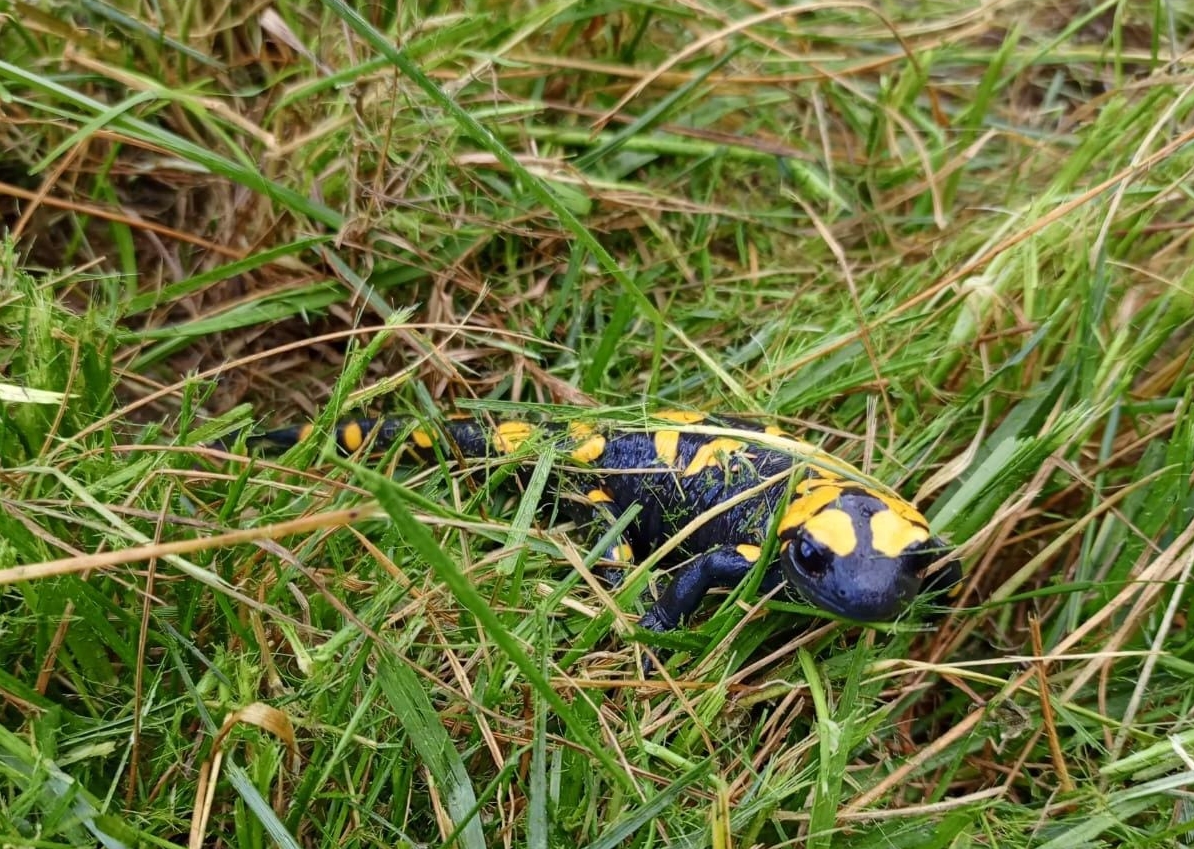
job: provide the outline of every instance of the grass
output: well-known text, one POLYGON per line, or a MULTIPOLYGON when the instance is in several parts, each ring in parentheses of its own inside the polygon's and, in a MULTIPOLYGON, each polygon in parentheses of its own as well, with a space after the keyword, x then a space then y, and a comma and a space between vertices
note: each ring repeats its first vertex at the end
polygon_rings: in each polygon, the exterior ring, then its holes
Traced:
POLYGON ((0 845, 459 846, 1164 847, 1194 843, 1189 573, 1194 561, 1191 395, 1194 19, 1179 3, 809 5, 797 11, 757 4, 602 3, 207 6, 118 2, 0 4, 0 571, 0 845), (626 418, 670 405, 770 416, 915 497, 967 562, 959 610, 938 622, 859 630, 747 587, 707 603, 694 627, 658 641, 672 651, 659 675, 641 678, 631 629, 647 569, 612 591, 592 577, 596 554, 535 516, 552 457, 532 458, 527 498, 512 494, 507 466, 467 482, 446 468, 377 470, 335 460, 313 444, 247 465, 210 446, 239 427, 381 410, 421 417, 439 409, 626 418))

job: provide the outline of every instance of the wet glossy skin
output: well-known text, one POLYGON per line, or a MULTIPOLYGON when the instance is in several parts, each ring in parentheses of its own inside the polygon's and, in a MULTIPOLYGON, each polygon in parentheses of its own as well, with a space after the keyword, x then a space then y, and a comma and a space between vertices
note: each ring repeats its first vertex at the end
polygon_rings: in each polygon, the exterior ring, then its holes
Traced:
MULTIPOLYGON (((570 468, 556 488, 587 496, 589 519, 595 510, 615 518, 634 504, 639 508, 615 554, 641 560, 696 519, 702 519, 666 562, 677 565, 671 581, 639 624, 657 632, 674 628, 695 611, 706 592, 714 586, 732 587, 744 579, 757 560, 773 524, 778 534, 773 561, 764 568, 763 592, 785 583, 810 603, 834 614, 863 622, 897 618, 920 592, 948 590, 960 580, 960 564, 951 561, 926 578, 926 569, 943 554, 944 544, 931 536, 927 521, 913 506, 881 488, 854 480, 853 470, 836 460, 827 469, 804 461, 816 448, 786 437, 780 444, 760 444, 751 438, 766 431, 753 424, 684 413, 663 414, 647 429, 598 428, 579 422, 562 425, 509 421, 492 427, 471 419, 442 421, 435 432, 395 420, 344 422, 337 428, 337 441, 343 451, 354 452, 366 444, 379 451, 401 438, 416 455, 431 456, 438 441, 445 457, 479 458, 530 452, 550 439, 570 468), (682 427, 697 424, 731 428, 735 433, 713 435, 682 431, 682 427)), ((310 435, 310 427, 273 431, 250 442, 282 449, 310 435)))

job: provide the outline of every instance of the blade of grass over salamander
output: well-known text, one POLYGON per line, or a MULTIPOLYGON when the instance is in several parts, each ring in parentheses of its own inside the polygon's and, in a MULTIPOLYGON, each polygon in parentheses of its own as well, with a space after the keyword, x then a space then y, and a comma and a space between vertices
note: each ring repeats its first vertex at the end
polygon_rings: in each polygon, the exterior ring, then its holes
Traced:
POLYGON ((507 602, 512 608, 517 608, 520 597, 527 552, 525 544, 544 492, 553 470, 556 454, 553 446, 547 442, 543 447, 521 497, 518 510, 511 524, 506 546, 510 553, 499 561, 495 567, 499 574, 510 576, 509 588, 506 594, 507 602))

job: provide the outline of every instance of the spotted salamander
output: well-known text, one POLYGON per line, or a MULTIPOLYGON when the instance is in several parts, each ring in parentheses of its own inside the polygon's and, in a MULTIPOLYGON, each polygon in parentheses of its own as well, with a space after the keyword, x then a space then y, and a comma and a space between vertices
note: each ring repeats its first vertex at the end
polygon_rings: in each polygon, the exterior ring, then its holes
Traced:
MULTIPOLYGON (((945 558, 948 548, 931 534, 927 520, 914 506, 830 454, 773 428, 735 419, 684 412, 662 412, 642 426, 541 423, 511 420, 491 425, 472 417, 447 419, 430 428, 405 419, 364 419, 341 422, 334 435, 341 452, 383 451, 397 444, 427 460, 436 456, 480 459, 528 453, 549 438, 568 464, 555 488, 575 496, 567 502, 610 523, 633 505, 639 507, 619 542, 606 553, 608 559, 625 562, 643 559, 694 520, 701 519, 665 563, 677 564, 669 583, 638 624, 657 633, 676 628, 694 612, 710 588, 737 586, 761 557, 773 525, 778 535, 760 589, 767 593, 784 584, 813 605, 832 614, 863 622, 887 621, 899 616, 916 596, 954 590, 962 577, 959 561, 945 558)), ((278 429, 247 439, 248 447, 283 450, 313 436, 312 425, 278 429)))

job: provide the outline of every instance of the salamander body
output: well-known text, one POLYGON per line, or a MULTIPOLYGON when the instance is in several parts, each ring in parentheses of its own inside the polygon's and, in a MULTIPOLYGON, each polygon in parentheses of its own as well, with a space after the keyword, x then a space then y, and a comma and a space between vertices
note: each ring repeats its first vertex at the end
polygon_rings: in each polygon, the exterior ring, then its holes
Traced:
MULTIPOLYGON (((579 421, 566 423, 506 421, 490 424, 474 418, 448 419, 430 427, 399 419, 364 419, 341 422, 334 435, 341 452, 382 451, 397 446, 418 456, 474 459, 528 455, 550 443, 562 459, 555 488, 572 496, 573 510, 602 518, 594 527, 605 528, 633 506, 638 507, 621 540, 605 554, 618 561, 641 560, 692 523, 670 562, 679 562, 669 583, 639 623, 654 632, 675 628, 692 614, 711 587, 733 587, 743 580, 764 552, 772 527, 777 536, 760 588, 765 593, 782 584, 818 608, 856 621, 873 622, 895 619, 922 593, 938 593, 957 586, 962 573, 958 561, 944 559, 948 547, 931 534, 927 520, 914 506, 855 469, 810 444, 751 422, 684 412, 659 413, 641 427, 622 425, 597 426, 579 421)), ((248 439, 249 446, 281 450, 313 436, 312 425, 275 430, 248 439)))

